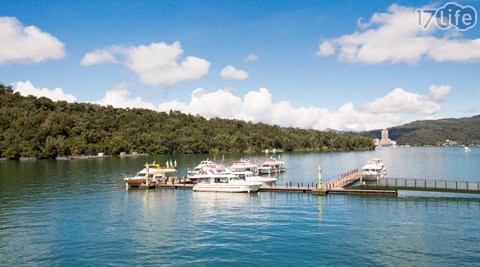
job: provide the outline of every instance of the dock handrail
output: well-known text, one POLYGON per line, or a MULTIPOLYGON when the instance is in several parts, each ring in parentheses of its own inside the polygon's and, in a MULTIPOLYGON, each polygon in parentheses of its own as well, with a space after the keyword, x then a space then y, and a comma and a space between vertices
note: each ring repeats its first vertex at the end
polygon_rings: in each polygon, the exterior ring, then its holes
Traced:
POLYGON ((329 179, 324 182, 323 185, 328 189, 339 187, 344 187, 354 182, 359 179, 361 175, 358 169, 354 169, 354 170, 349 171, 340 175, 340 176, 333 179, 329 179))
POLYGON ((473 181, 437 179, 429 179, 407 178, 384 178, 377 181, 370 182, 365 181, 364 183, 357 185, 351 187, 354 188, 390 189, 399 190, 404 190, 427 191, 447 192, 470 193, 480 193, 480 181, 473 181))

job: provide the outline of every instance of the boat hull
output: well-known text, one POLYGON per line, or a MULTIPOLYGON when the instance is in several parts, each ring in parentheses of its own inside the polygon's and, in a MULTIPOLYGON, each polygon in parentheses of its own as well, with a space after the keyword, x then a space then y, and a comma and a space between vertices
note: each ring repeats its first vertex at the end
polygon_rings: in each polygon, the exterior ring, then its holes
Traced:
POLYGON ((259 168, 259 173, 262 174, 270 174, 281 173, 286 172, 286 169, 282 168, 284 169, 277 169, 267 168, 269 169, 265 168, 259 168))
POLYGON ((193 188, 193 191, 200 192, 219 192, 240 193, 245 193, 256 192, 260 189, 261 185, 261 183, 260 183, 253 185, 243 185, 227 184, 223 184, 219 185, 214 183, 210 184, 198 183, 200 184, 196 184, 193 188))
MULTIPOLYGON (((146 185, 146 179, 131 179, 128 178, 124 181, 131 187, 138 187, 143 184, 144 185, 146 185)), ((157 182, 155 181, 150 180, 149 184, 152 185, 153 185, 157 182)))

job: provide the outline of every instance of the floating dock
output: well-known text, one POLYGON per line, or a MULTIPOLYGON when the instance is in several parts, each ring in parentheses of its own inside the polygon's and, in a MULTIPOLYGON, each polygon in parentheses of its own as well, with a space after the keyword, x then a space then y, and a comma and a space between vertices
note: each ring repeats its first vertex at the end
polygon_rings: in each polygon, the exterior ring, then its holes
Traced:
MULTIPOLYGON (((280 185, 262 186, 258 192, 273 192, 296 193, 307 193, 320 195, 331 194, 358 195, 397 195, 397 190, 387 190, 354 189, 345 188, 345 186, 349 185, 359 179, 361 175, 357 170, 353 170, 342 175, 338 178, 324 184, 322 188, 318 188, 318 185, 311 183, 306 184, 302 183, 293 184, 291 183, 285 183, 285 185, 280 185)), ((194 185, 176 180, 174 181, 170 181, 163 183, 157 183, 154 188, 163 189, 169 189, 192 190, 194 185)))
MULTIPOLYGON (((259 191, 262 192, 282 192, 320 194, 363 195, 379 195, 396 196, 398 190, 421 191, 476 194, 480 194, 480 182, 474 181, 432 180, 428 179, 396 178, 386 178, 376 181, 371 182, 361 181, 361 173, 357 170, 353 170, 343 174, 339 177, 323 183, 320 188, 317 184, 309 183, 306 184, 302 183, 292 184, 291 182, 284 185, 280 185, 262 186, 259 191)), ((194 185, 180 180, 175 180, 155 184, 154 188, 169 189, 182 189, 191 190, 194 185)))

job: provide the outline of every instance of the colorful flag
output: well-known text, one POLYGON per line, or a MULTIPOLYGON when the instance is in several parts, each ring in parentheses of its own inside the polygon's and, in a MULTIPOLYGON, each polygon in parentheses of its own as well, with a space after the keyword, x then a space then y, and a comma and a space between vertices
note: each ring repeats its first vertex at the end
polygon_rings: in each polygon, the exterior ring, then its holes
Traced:
POLYGON ((177 166, 177 162, 175 158, 174 165, 176 168, 177 166))

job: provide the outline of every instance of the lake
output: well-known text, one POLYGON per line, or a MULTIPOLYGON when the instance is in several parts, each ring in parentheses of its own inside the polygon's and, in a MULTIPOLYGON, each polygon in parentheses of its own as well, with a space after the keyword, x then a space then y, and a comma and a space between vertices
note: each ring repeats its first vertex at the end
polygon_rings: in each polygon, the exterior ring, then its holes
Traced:
MULTIPOLYGON (((480 195, 400 192, 398 197, 378 196, 350 196, 334 195, 320 196, 300 193, 278 193, 262 192, 251 194, 205 193, 188 190, 126 190, 123 178, 140 170, 145 162, 156 161, 163 165, 168 159, 177 160, 179 176, 186 175, 187 168, 193 167, 209 155, 151 155, 146 157, 124 158, 113 157, 97 159, 62 161, 49 160, 0 162, 0 265, 5 266, 93 266, 101 265, 120 266, 130 265, 153 266, 251 266, 280 265, 295 266, 344 265, 393 266, 403 265, 442 266, 475 265, 480 262, 480 195)), ((310 153, 282 153, 275 155, 287 163, 287 173, 278 176, 278 183, 316 183, 318 164, 322 166, 324 178, 335 177, 346 171, 362 167, 367 160, 376 157, 383 159, 388 171, 387 177, 406 178, 421 178, 480 181, 480 147, 472 147, 472 152, 464 152, 458 147, 388 148, 362 152, 310 153)), ((225 154, 225 163, 229 164, 242 156, 261 164, 266 154, 225 154)))

